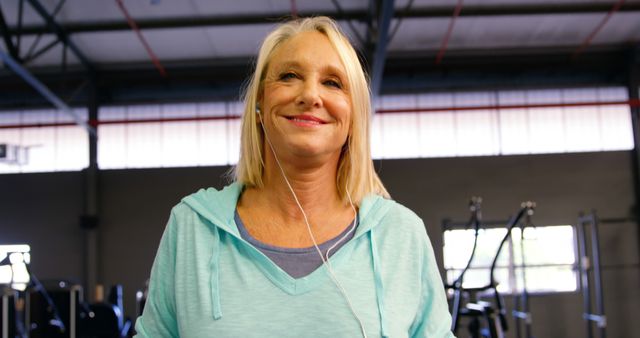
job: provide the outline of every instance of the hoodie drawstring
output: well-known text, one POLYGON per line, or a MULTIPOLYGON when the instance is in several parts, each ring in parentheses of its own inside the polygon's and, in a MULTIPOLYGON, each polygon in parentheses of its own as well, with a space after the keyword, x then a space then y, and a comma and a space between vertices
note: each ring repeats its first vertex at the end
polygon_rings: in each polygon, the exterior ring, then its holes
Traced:
POLYGON ((370 244, 372 260, 373 264, 374 279, 378 310, 381 326, 381 331, 382 337, 387 338, 388 334, 385 320, 384 307, 384 290, 380 268, 379 264, 380 260, 377 251, 372 229, 369 233, 370 244))
POLYGON ((210 281, 211 287, 211 292, 213 315, 213 317, 216 321, 222 317, 222 313, 220 301, 219 273, 219 269, 220 245, 220 230, 215 226, 216 232, 215 238, 216 242, 213 246, 213 250, 210 265, 211 277, 210 281))

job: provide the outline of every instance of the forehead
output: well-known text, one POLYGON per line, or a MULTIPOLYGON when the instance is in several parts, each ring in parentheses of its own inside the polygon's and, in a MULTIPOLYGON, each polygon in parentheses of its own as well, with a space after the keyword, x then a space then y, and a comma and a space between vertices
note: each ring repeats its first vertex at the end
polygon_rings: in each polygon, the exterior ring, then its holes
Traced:
POLYGON ((346 72, 338 53, 327 36, 322 33, 315 31, 306 31, 298 34, 283 42, 274 52, 269 63, 270 65, 270 70, 291 65, 295 65, 303 67, 331 68, 342 73, 346 72))

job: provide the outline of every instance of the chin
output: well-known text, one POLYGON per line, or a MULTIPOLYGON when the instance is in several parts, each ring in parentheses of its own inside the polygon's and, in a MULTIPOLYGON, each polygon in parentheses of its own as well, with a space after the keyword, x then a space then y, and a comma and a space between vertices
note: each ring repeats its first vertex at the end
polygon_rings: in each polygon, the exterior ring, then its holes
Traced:
POLYGON ((306 143, 308 144, 297 144, 291 146, 292 150, 291 153, 299 157, 307 157, 311 158, 328 156, 334 153, 340 153, 341 148, 334 149, 333 147, 329 148, 325 145, 326 146, 316 144, 312 144, 306 143))

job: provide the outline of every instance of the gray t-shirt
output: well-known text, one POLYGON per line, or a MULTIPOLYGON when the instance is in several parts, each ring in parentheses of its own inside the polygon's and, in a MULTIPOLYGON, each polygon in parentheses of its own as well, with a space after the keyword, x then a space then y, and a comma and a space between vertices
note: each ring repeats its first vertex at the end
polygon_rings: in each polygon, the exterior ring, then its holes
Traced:
MULTIPOLYGON (((287 248, 270 245, 262 242, 250 235, 236 210, 235 215, 235 221, 242 238, 252 244, 268 257, 284 271, 294 278, 300 278, 308 275, 322 265, 322 260, 314 246, 303 248, 287 248)), ((353 221, 344 231, 335 237, 325 242, 318 245, 319 249, 325 257, 327 250, 347 234, 353 225, 353 221)), ((346 243, 354 237, 355 230, 331 250, 330 257, 334 254, 346 243)))

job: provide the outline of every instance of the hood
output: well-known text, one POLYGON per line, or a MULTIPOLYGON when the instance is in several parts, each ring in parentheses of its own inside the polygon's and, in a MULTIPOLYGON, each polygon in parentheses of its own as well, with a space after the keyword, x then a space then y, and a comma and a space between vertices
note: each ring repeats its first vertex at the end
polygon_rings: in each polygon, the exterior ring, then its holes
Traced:
MULTIPOLYGON (((184 198, 181 200, 197 213, 209 221, 218 228, 235 236, 240 237, 237 227, 234 220, 234 214, 238 199, 243 189, 243 184, 235 182, 219 191, 214 188, 202 189, 184 198)), ((358 213, 359 221, 354 238, 361 236, 377 226, 395 202, 384 198, 380 196, 371 194, 367 196, 361 201, 358 213)))
MULTIPOLYGON (((215 231, 224 231, 242 240, 234 220, 235 211, 238 199, 243 189, 243 184, 236 182, 220 190, 212 188, 202 189, 195 193, 186 197, 182 201, 202 217, 208 220, 215 231)), ((381 275, 380 259, 373 233, 375 228, 379 225, 381 220, 396 203, 377 195, 369 195, 361 201, 358 216, 359 222, 352 240, 367 235, 370 243, 370 253, 373 264, 373 273, 379 318, 380 320, 382 337, 388 337, 387 325, 384 307, 384 287, 381 275)), ((211 284, 213 316, 216 320, 222 318, 222 310, 220 302, 220 292, 218 264, 219 252, 216 248, 212 255, 211 274, 211 284)))

